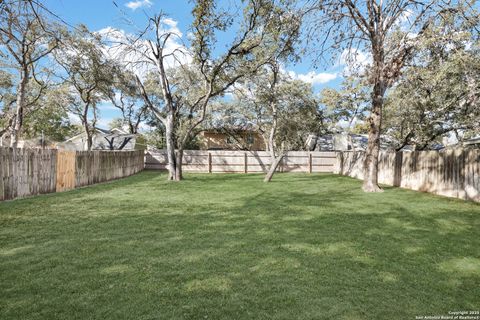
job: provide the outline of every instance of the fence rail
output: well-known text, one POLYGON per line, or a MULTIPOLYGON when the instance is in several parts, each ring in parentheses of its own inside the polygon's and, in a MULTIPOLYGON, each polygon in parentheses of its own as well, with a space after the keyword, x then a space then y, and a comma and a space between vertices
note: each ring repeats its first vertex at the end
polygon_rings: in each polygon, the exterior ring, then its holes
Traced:
MULTIPOLYGON (((480 150, 452 150, 443 152, 431 151, 403 152, 380 152, 378 179, 379 183, 452 197, 480 202, 480 150)), ((339 152, 335 172, 363 180, 363 170, 364 152, 339 152)))
MULTIPOLYGON (((184 152, 183 161, 183 170, 187 172, 198 172, 221 173, 231 172, 234 173, 258 173, 268 171, 271 160, 269 153, 264 151, 209 151, 189 150, 184 152)), ((291 151, 286 154, 278 168, 278 172, 333 172, 337 160, 335 152, 318 152, 291 151)), ((167 168, 167 156, 165 151, 147 151, 145 169, 156 169, 163 170, 167 168)))
POLYGON ((0 201, 33 195, 63 191, 83 186, 128 176, 144 169, 144 150, 132 151, 88 151, 76 152, 51 149, 24 149, 0 148, 0 201))

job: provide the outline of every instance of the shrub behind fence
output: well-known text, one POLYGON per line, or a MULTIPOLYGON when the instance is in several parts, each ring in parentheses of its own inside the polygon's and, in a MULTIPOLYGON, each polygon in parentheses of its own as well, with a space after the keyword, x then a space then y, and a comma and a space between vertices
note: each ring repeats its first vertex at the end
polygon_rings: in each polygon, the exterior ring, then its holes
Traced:
POLYGON ((144 151, 83 151, 79 152, 50 149, 26 149, 0 148, 0 201, 33 195, 69 190, 78 187, 111 180, 128 176, 143 170, 144 166, 144 151))

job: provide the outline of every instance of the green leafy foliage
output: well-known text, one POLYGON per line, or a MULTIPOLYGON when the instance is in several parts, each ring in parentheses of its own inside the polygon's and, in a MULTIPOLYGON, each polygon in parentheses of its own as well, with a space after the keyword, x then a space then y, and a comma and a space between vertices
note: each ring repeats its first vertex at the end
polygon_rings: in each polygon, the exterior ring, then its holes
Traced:
POLYGON ((370 93, 371 89, 359 75, 353 76, 346 77, 339 89, 327 88, 323 89, 320 94, 320 103, 325 107, 325 115, 330 126, 329 130, 340 131, 363 131, 357 125, 361 125, 366 118, 370 107, 370 93))
POLYGON ((457 25, 455 17, 446 16, 432 25, 425 32, 424 38, 418 45, 418 49, 413 62, 404 72, 401 78, 388 97, 385 112, 384 131, 396 141, 398 147, 410 144, 421 150, 427 148, 433 143, 441 143, 443 138, 455 133, 458 138, 478 133, 480 120, 480 45, 468 28, 462 28, 457 25))

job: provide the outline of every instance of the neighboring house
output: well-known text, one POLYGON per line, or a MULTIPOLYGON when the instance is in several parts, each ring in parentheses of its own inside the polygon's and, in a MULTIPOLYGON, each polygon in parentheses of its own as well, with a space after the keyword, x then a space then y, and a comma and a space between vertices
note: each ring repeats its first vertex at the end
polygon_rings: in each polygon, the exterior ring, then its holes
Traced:
MULTIPOLYGON (((343 133, 338 133, 334 134, 328 134, 321 136, 310 135, 307 139, 306 144, 307 148, 312 151, 365 151, 367 147, 368 143, 368 135, 353 134, 343 133)), ((390 145, 386 139, 381 139, 381 149, 384 150, 391 149, 390 145)))
MULTIPOLYGON (((145 149, 144 145, 140 143, 138 135, 130 134, 122 129, 116 128, 109 130, 98 128, 95 129, 92 139, 92 150, 126 150, 145 149)), ((57 144, 57 148, 60 149, 76 151, 82 151, 87 150, 87 137, 85 133, 82 133, 70 138, 63 142, 57 144)))
MULTIPOLYGON (((438 143, 433 143, 429 145, 423 150, 434 151, 440 151, 450 147, 443 146, 445 145, 438 143)), ((399 150, 400 151, 404 151, 409 152, 418 151, 415 145, 406 145, 399 150)))
POLYGON ((217 129, 203 130, 198 136, 200 149, 205 150, 245 150, 260 151, 266 149, 266 144, 264 138, 258 131, 252 130, 236 130, 228 131, 217 129))
POLYGON ((471 138, 463 141, 463 146, 466 148, 480 149, 480 136, 476 136, 476 137, 471 138))

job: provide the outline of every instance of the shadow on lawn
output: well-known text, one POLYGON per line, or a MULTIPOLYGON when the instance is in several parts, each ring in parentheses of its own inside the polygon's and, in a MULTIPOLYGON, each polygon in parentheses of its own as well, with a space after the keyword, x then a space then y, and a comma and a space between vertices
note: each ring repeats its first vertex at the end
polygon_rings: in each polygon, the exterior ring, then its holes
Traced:
MULTIPOLYGON (((230 215, 225 216, 226 223, 209 224, 212 233, 230 233, 233 225, 244 238, 255 239, 257 245, 274 248, 273 254, 266 257, 267 261, 285 261, 300 268, 315 268, 319 281, 332 284, 331 289, 336 291, 334 283, 339 284, 353 280, 351 291, 356 291, 360 297, 366 288, 355 288, 355 274, 370 279, 368 286, 379 289, 377 299, 384 299, 383 295, 393 289, 401 292, 406 287, 415 287, 419 294, 432 290, 438 290, 438 302, 443 291, 453 290, 458 293, 464 290, 479 291, 474 287, 479 283, 480 263, 475 235, 479 225, 472 224, 472 216, 453 207, 443 208, 441 198, 438 209, 428 208, 433 211, 425 215, 425 208, 416 209, 414 201, 415 195, 410 193, 395 196, 387 209, 371 207, 372 203, 365 204, 368 209, 356 207, 366 195, 340 191, 322 195, 297 192, 284 192, 276 194, 263 193, 244 199, 243 205, 230 210, 230 215), (410 205, 400 205, 404 200, 410 200, 410 205), (473 242, 464 241, 469 233, 473 242), (359 216, 357 210, 364 211, 359 216), (351 204, 345 202, 346 197, 351 204)), ((475 301, 468 293, 466 297, 456 299, 455 304, 475 309, 475 301)), ((397 298, 407 304, 412 302, 410 297, 397 298)), ((265 263, 259 263, 258 268, 265 267, 265 263)), ((438 303, 437 308, 445 307, 438 303)))

